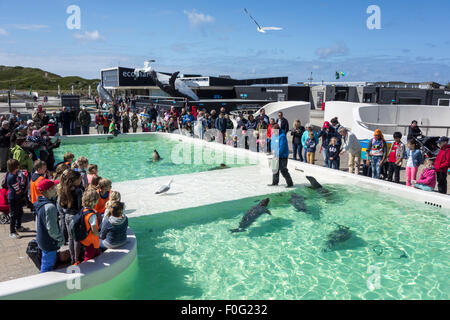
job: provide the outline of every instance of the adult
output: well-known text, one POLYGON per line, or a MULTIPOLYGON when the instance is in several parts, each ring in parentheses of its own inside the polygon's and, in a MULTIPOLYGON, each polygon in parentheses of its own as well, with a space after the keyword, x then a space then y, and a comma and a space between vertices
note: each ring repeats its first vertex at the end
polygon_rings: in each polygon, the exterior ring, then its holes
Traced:
POLYGON ((293 129, 291 132, 292 139, 293 153, 293 159, 297 161, 297 153, 299 158, 298 160, 302 162, 303 162, 302 149, 302 144, 301 142, 303 134, 304 133, 306 129, 302 126, 301 125, 301 121, 299 120, 295 120, 293 129))
POLYGON ((331 128, 331 127, 330 123, 326 121, 324 124, 319 136, 322 140, 322 144, 321 151, 323 153, 324 163, 325 167, 330 168, 330 164, 328 152, 328 145, 330 144, 331 138, 336 137, 336 133, 334 128, 331 128))
POLYGON ((139 119, 138 118, 136 111, 134 111, 132 116, 131 119, 131 124, 133 131, 133 133, 136 133, 137 132, 138 124, 139 119))
POLYGON ((436 158, 434 165, 436 173, 438 185, 438 191, 443 194, 447 194, 447 180, 448 170, 450 166, 450 145, 448 145, 449 137, 441 137, 438 141, 438 143, 440 150, 436 158))
POLYGON ((82 107, 80 112, 78 116, 78 120, 81 126, 82 130, 82 132, 84 135, 89 134, 89 129, 91 121, 91 117, 89 113, 86 108, 87 107, 82 107))
POLYGON ((19 119, 17 110, 13 109, 11 112, 11 115, 9 119, 9 129, 12 130, 16 129, 20 124, 20 119, 19 119))
POLYGON ((192 112, 188 110, 186 115, 183 118, 183 123, 182 121, 183 126, 186 126, 187 123, 190 123, 192 126, 194 121, 195 121, 195 117, 190 113, 192 112))
POLYGON ((38 189, 42 194, 34 205, 37 215, 36 240, 40 249, 42 250, 41 269, 41 273, 52 271, 56 262, 56 256, 58 249, 64 245, 65 241, 64 237, 58 224, 58 218, 59 214, 55 202, 57 195, 57 190, 56 185, 59 183, 46 179, 44 179, 38 183, 38 189))
POLYGON ((122 113, 122 121, 123 133, 129 133, 130 125, 130 119, 129 112, 130 111, 126 110, 122 113))
POLYGON ((223 113, 220 113, 218 118, 216 119, 215 124, 215 129, 216 127, 218 137, 221 137, 217 140, 224 144, 225 143, 225 139, 227 127, 227 121, 223 113))
POLYGON ((95 120, 95 125, 97 132, 97 134, 102 134, 104 133, 103 124, 104 120, 101 109, 100 111, 99 109, 95 117, 94 122, 95 120))
POLYGON ((339 134, 341 135, 343 144, 342 143, 342 147, 341 156, 344 152, 348 152, 349 156, 349 160, 348 165, 349 169, 349 173, 353 173, 357 175, 359 174, 359 170, 361 159, 361 150, 362 148, 360 143, 355 134, 349 131, 344 127, 339 128, 339 134))
POLYGON ((415 120, 413 120, 410 126, 409 128, 408 126, 408 132, 407 139, 408 141, 411 140, 418 138, 420 136, 422 136, 422 133, 419 126, 418 127, 418 122, 415 120))
POLYGON ((150 121, 151 123, 154 119, 156 122, 158 114, 156 108, 152 105, 151 104, 149 112, 150 117, 150 121))
MULTIPOLYGON (((252 131, 256 130, 257 124, 256 120, 255 120, 253 115, 249 115, 248 118, 248 120, 245 126, 245 149, 249 150, 249 145, 248 140, 249 136, 247 133, 249 130, 251 135, 252 133, 252 131)), ((256 150, 251 150, 254 151, 256 150)))
POLYGON ((265 114, 265 110, 263 107, 260 111, 260 116, 259 114, 256 118, 256 120, 259 124, 260 120, 261 117, 267 125, 269 125, 270 121, 268 116, 265 114))
POLYGON ((269 125, 267 131, 267 152, 270 153, 271 153, 271 144, 272 132, 272 128, 275 124, 275 119, 273 118, 271 118, 269 122, 269 125))
POLYGON ((59 121, 62 125, 62 135, 70 135, 70 130, 71 118, 72 116, 69 109, 67 107, 63 107, 61 112, 60 113, 59 117, 59 121))
MULTIPOLYGON (((257 128, 256 127, 257 143, 257 152, 261 151, 260 150, 260 147, 265 145, 266 143, 266 139, 262 140, 262 138, 265 138, 267 134, 261 134, 263 133, 267 133, 268 125, 264 120, 264 117, 257 117, 258 121, 257 128)), ((266 149, 266 147, 263 147, 263 149, 266 149)))
POLYGON ((293 182, 291 177, 287 168, 289 153, 289 149, 286 134, 280 127, 277 123, 272 128, 272 139, 271 146, 272 152, 274 156, 278 161, 278 168, 272 168, 273 172, 273 178, 272 183, 268 186, 277 186, 279 183, 279 176, 280 171, 286 181, 287 185, 287 189, 293 187, 293 182))
POLYGON ((11 135, 10 124, 7 120, 3 120, 1 124, 2 125, 0 131, 0 169, 2 172, 6 172, 7 166, 7 161, 9 157, 9 152, 11 135))
POLYGON ((284 117, 282 112, 279 112, 278 114, 278 118, 276 123, 278 124, 281 130, 283 130, 286 135, 288 131, 289 133, 289 124, 287 119, 285 118, 284 117))
POLYGON ((380 129, 376 129, 374 133, 374 138, 369 141, 366 152, 367 156, 366 164, 369 168, 370 165, 372 169, 372 178, 380 179, 381 170, 386 159, 387 153, 387 144, 382 133, 380 129))

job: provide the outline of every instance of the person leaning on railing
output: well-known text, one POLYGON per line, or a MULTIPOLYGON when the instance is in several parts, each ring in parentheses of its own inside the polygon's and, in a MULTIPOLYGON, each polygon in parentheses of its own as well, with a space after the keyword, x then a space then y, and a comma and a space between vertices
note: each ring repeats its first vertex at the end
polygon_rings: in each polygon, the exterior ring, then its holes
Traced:
POLYGON ((341 152, 341 156, 345 152, 349 152, 349 160, 348 165, 349 169, 349 173, 353 173, 357 175, 359 174, 359 168, 361 161, 361 145, 355 134, 349 131, 344 127, 339 128, 339 133, 342 137, 342 143, 343 141, 341 152))

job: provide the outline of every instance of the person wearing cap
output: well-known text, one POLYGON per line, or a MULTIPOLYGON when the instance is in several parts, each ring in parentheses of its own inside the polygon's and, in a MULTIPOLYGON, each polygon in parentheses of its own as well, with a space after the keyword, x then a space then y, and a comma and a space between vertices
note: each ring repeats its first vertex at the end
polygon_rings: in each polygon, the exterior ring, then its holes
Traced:
POLYGON ((38 198, 34 205, 37 217, 36 240, 40 249, 42 250, 41 268, 40 273, 52 271, 55 265, 57 253, 58 249, 63 246, 65 241, 58 222, 58 211, 55 202, 57 198, 57 185, 59 181, 53 181, 46 179, 44 179, 39 182, 37 187, 41 194, 38 198))
POLYGON ((58 131, 58 129, 53 119, 50 119, 48 124, 46 130, 49 136, 55 136, 58 131))
POLYGON ((313 130, 312 125, 309 123, 308 122, 305 126, 305 132, 303 133, 301 142, 303 147, 303 159, 306 164, 307 162, 307 149, 306 142, 308 139, 311 131, 312 132, 314 133, 314 138, 316 146, 317 145, 319 144, 319 134, 313 130))
POLYGON ((322 129, 318 136, 322 138, 322 143, 321 152, 323 152, 324 163, 325 167, 330 168, 331 168, 328 152, 328 147, 332 138, 337 136, 336 135, 333 129, 329 128, 332 126, 330 124, 327 120, 324 124, 322 129))
POLYGON ((0 124, 2 125, 0 129, 0 169, 2 172, 6 172, 7 162, 9 155, 9 151, 11 135, 10 125, 9 121, 5 120, 0 124))
POLYGON ((448 170, 450 166, 450 145, 448 144, 449 138, 447 137, 441 137, 438 141, 438 143, 440 150, 436 158, 434 165, 435 170, 438 184, 438 191, 443 194, 447 194, 447 180, 448 170))
POLYGON ((372 169, 372 178, 380 179, 381 169, 386 159, 387 153, 387 145, 383 135, 380 129, 376 129, 374 133, 374 138, 369 141, 366 152, 367 156, 366 164, 369 168, 370 165, 372 169))

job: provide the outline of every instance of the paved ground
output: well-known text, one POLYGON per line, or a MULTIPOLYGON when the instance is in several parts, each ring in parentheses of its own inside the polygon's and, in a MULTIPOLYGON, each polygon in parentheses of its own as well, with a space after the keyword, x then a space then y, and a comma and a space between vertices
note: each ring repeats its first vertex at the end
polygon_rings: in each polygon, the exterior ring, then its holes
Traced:
MULTIPOLYGON (((35 238, 35 224, 32 218, 31 212, 27 209, 24 209, 25 213, 23 219, 23 226, 29 228, 34 232, 22 233, 23 238, 17 240, 9 238, 9 225, 0 225, 0 282, 14 279, 38 273, 37 269, 26 254, 26 248, 29 241, 35 238)), ((311 123, 320 127, 323 123, 323 112, 319 111, 313 111, 311 115, 311 123)), ((348 170, 348 158, 346 154, 344 154, 341 159, 341 170, 348 170)), ((323 165, 323 156, 317 152, 316 157, 316 165, 323 165)), ((401 170, 401 181, 404 185, 405 177, 405 170, 401 170)), ((96 133, 94 128, 91 128, 91 133, 96 133)), ((0 178, 2 178, 4 174, 0 174, 0 178)), ((449 182, 449 191, 450 189, 450 180, 449 182)), ((292 139, 288 139, 290 143, 292 139)), ((418 170, 421 172, 422 168, 418 170)))

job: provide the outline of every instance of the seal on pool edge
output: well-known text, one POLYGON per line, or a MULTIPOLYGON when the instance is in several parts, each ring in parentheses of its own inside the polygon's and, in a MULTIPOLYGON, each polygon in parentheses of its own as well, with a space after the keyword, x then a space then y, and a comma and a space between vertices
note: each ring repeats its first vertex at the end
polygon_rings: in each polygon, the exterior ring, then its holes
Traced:
POLYGON ((266 208, 270 200, 271 199, 267 198, 259 202, 259 204, 253 207, 248 211, 246 212, 239 225, 239 228, 235 229, 230 229, 231 233, 244 232, 245 232, 248 227, 260 216, 265 213, 271 215, 270 211, 266 208))

